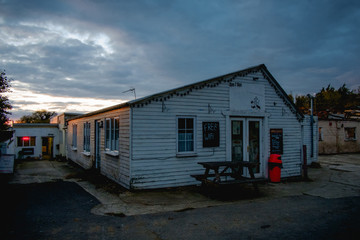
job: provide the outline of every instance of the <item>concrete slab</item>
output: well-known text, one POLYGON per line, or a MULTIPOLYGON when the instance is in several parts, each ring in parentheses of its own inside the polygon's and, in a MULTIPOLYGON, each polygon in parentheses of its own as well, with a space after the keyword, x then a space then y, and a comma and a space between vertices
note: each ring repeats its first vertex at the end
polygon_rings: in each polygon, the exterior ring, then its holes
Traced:
POLYGON ((345 154, 339 155, 318 156, 322 168, 309 168, 309 175, 310 181, 284 181, 280 183, 267 183, 259 185, 259 189, 260 195, 251 196, 253 190, 251 185, 234 189, 227 193, 236 195, 236 197, 227 199, 211 198, 202 194, 195 188, 166 189, 149 191, 142 191, 134 192, 123 190, 117 193, 112 192, 105 188, 94 184, 79 177, 77 173, 83 171, 66 162, 48 161, 24 161, 17 164, 14 176, 11 180, 9 184, 18 184, 39 183, 55 181, 70 181, 75 182, 84 189, 98 199, 101 203, 91 210, 95 214, 104 215, 127 216, 172 211, 185 211, 196 208, 202 208, 230 204, 236 202, 241 202, 266 201, 270 199, 279 198, 287 196, 310 195, 325 198, 338 198, 356 196, 360 196, 360 154, 345 154), (242 197, 242 194, 246 195, 250 192, 250 197, 242 197))

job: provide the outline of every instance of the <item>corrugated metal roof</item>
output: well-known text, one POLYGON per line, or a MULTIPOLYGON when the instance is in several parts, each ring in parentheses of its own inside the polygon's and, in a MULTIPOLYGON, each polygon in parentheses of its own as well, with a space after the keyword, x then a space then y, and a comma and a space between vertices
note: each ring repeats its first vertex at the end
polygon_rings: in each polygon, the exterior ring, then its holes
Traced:
POLYGON ((122 108, 129 107, 146 102, 148 102, 154 99, 163 97, 163 96, 171 94, 198 86, 225 79, 235 75, 243 75, 249 72, 261 70, 269 82, 273 83, 271 85, 276 88, 278 92, 286 103, 292 110, 297 116, 299 120, 303 119, 303 114, 299 111, 295 105, 288 96, 287 94, 279 84, 268 70, 264 63, 256 66, 251 67, 238 71, 216 77, 187 85, 168 90, 151 95, 141 98, 133 100, 123 103, 106 108, 91 112, 69 119, 69 121, 90 116, 122 108))
POLYGON ((57 129, 58 125, 58 124, 42 123, 15 123, 14 125, 13 123, 13 128, 27 128, 34 127, 32 128, 47 127, 56 127, 57 129))

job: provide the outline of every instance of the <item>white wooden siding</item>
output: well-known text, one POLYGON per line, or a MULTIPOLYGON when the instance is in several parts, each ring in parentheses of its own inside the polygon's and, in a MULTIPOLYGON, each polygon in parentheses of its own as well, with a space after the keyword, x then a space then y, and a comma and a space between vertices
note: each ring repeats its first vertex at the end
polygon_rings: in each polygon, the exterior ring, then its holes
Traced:
POLYGON ((101 156, 100 169, 102 174, 128 188, 130 187, 130 108, 122 108, 120 109, 114 110, 94 115, 71 120, 68 123, 67 146, 68 158, 75 162, 84 168, 87 169, 91 168, 95 162, 95 121, 103 121, 103 128, 100 128, 100 148, 101 156), (105 118, 115 118, 119 117, 120 122, 119 123, 119 156, 112 156, 105 152, 105 118), (91 126, 90 144, 90 156, 83 155, 83 122, 90 122, 91 126), (72 142, 72 125, 77 123, 77 150, 73 150, 71 146, 72 142))
MULTIPOLYGON (((203 161, 223 161, 227 159, 226 146, 226 135, 229 131, 226 127, 226 116, 225 112, 229 112, 229 82, 223 82, 215 87, 205 87, 201 89, 194 89, 185 96, 179 96, 175 95, 165 101, 163 106, 160 101, 153 101, 145 106, 133 107, 131 146, 132 146, 131 175, 131 188, 153 188, 168 187, 198 184, 198 182, 189 175, 203 173, 204 169, 196 163, 203 161), (186 157, 176 157, 176 116, 196 116, 196 156, 186 157), (213 148, 202 148, 202 122, 218 121, 220 125, 220 146, 213 148), (209 112, 209 106, 216 112, 209 112)), ((267 175, 267 160, 269 156, 270 128, 283 128, 284 152, 282 158, 283 162, 282 177, 301 175, 301 125, 296 116, 284 102, 260 71, 232 80, 244 83, 258 84, 265 87, 265 111, 263 111, 264 118, 264 147, 266 151, 263 155, 265 162, 265 175, 267 175), (259 79, 254 82, 253 77, 257 77, 259 79)), ((241 115, 235 117, 247 117, 241 115)))

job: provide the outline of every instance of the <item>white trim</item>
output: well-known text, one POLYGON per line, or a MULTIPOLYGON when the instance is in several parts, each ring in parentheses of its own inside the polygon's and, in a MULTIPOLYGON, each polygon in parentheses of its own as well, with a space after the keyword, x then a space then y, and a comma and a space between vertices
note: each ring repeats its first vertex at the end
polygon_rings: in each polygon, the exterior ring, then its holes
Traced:
POLYGON ((176 130, 175 128, 176 134, 176 157, 185 157, 196 156, 197 154, 197 120, 196 116, 192 115, 177 115, 176 118, 176 130), (179 152, 178 145, 179 145, 178 140, 178 118, 193 119, 193 132, 194 130, 193 137, 193 151, 179 152))
POLYGON ((112 156, 119 156, 119 151, 111 151, 105 150, 105 154, 112 156))
POLYGON ((84 155, 88 157, 92 154, 89 152, 87 152, 83 151, 83 152, 80 153, 84 155))
POLYGON ((235 118, 237 117, 241 118, 248 117, 257 117, 262 118, 271 116, 271 114, 263 111, 259 112, 249 111, 245 111, 245 110, 243 111, 222 111, 222 114, 226 116, 230 116, 235 118))

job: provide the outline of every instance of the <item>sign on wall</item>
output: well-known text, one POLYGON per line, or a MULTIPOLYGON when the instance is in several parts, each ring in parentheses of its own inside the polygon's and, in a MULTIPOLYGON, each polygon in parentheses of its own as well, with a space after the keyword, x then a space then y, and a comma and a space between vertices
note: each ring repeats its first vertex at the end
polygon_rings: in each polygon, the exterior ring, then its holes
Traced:
POLYGON ((218 147, 219 145, 219 122, 203 122, 203 147, 218 147))
POLYGON ((264 111, 265 105, 265 90, 264 85, 253 83, 255 84, 245 83, 233 82, 229 84, 230 106, 230 110, 235 111, 264 111))
POLYGON ((283 130, 281 129, 270 129, 270 150, 272 154, 282 154, 283 152, 283 130))

